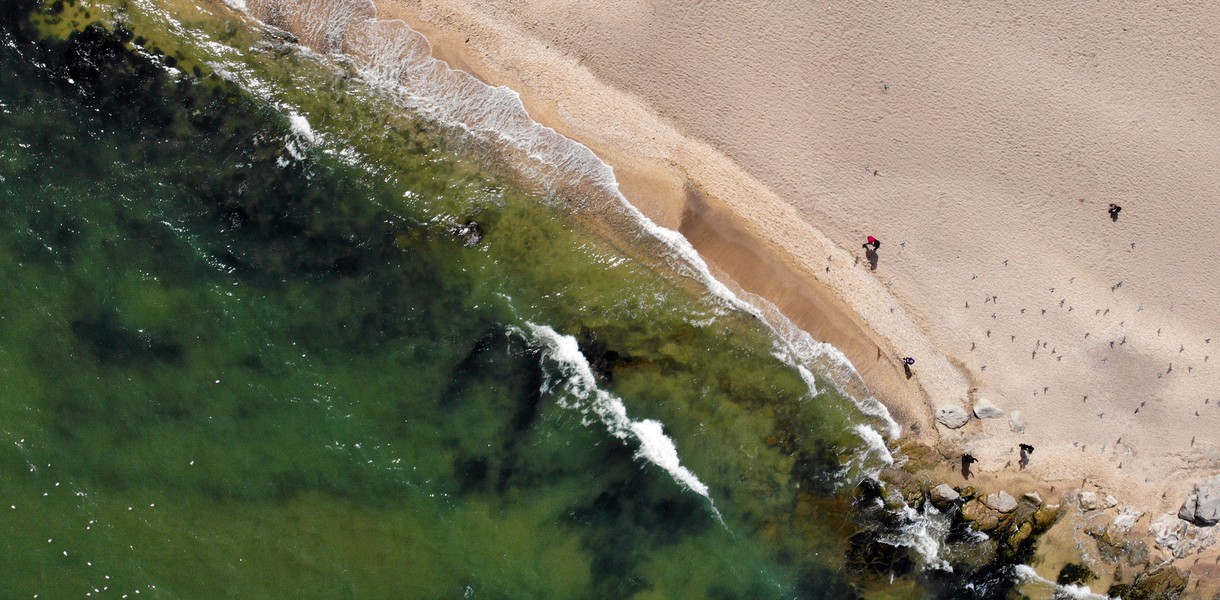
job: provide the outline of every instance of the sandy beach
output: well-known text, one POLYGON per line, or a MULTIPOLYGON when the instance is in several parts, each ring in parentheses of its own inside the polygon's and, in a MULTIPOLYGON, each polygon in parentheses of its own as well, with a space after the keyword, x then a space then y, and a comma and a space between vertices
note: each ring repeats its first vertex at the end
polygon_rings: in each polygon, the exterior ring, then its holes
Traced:
MULTIPOLYGON (((682 231, 723 278, 776 304, 793 321, 847 354, 875 395, 891 409, 908 439, 950 444, 979 458, 972 484, 985 488, 1024 486, 1070 500, 1084 490, 1114 497, 1117 506, 1078 513, 1080 521, 1112 520, 1124 510, 1135 516, 1137 533, 1176 512, 1193 485, 1220 472, 1220 304, 1216 302, 1220 174, 1220 15, 1203 4, 1067 5, 947 3, 881 6, 870 3, 551 2, 544 7, 518 0, 380 0, 381 18, 401 18, 432 40, 435 56, 484 80, 516 89, 535 119, 587 145, 614 168, 625 195, 658 223, 682 231), (962 410, 971 420, 955 430, 936 423, 939 409, 962 410), (882 240, 874 270, 861 245, 868 234, 882 240), (971 411, 983 399, 1004 412, 996 418, 976 419, 971 411), (1018 443, 1035 447, 1026 469, 1019 466, 1018 443), (916 357, 912 378, 904 376, 900 356, 916 357)), ((1215 547, 1173 562, 1197 579, 1214 581, 1215 547)))

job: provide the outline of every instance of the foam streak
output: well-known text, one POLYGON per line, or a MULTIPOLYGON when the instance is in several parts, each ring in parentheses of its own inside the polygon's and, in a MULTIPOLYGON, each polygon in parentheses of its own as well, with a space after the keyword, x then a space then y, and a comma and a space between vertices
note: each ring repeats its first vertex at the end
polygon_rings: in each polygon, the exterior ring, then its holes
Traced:
POLYGON ((623 440, 634 440, 640 444, 634 456, 652 463, 666 471, 680 485, 699 494, 712 502, 708 486, 699 480, 695 474, 681 464, 674 441, 663 433, 663 424, 654 420, 632 421, 621 399, 598 387, 591 368, 578 346, 575 337, 562 335, 548 326, 527 323, 530 337, 543 348, 544 356, 556 366, 560 375, 557 379, 549 375, 544 382, 544 391, 562 390, 566 395, 559 401, 562 406, 594 415, 603 423, 614 437, 623 440))

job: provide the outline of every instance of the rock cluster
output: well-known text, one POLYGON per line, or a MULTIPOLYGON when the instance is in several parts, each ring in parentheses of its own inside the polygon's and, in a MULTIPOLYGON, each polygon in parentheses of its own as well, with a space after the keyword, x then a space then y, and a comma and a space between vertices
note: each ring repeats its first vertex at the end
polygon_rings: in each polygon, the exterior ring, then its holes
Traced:
POLYGON ((961 508, 961 518, 973 528, 1002 542, 1003 549, 1009 552, 1016 552, 1032 535, 1042 533, 1051 527, 1058 519, 1062 511, 1060 505, 1044 505, 1036 495, 1032 499, 1027 495, 1023 496, 1023 502, 1019 502, 1004 490, 984 497, 970 499, 961 508))
POLYGON ((1215 527, 1200 527, 1169 514, 1165 515, 1151 524, 1149 530, 1155 541, 1157 546, 1167 551, 1176 558, 1183 558, 1195 553, 1220 541, 1220 531, 1215 527))

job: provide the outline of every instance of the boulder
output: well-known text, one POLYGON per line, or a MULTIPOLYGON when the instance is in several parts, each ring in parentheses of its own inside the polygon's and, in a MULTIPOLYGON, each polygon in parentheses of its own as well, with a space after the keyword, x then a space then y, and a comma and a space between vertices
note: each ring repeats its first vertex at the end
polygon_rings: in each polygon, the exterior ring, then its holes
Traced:
POLYGON ((1009 415, 1009 425, 1012 432, 1020 434, 1024 434, 1026 428, 1022 413, 1019 411, 1012 411, 1009 415))
POLYGON ((1199 526, 1212 526, 1220 522, 1220 474, 1200 484, 1196 484, 1194 490, 1187 498, 1178 512, 1179 518, 1199 526))
POLYGON ((1079 502, 1082 509, 1087 511, 1096 509, 1098 505, 1096 492, 1086 491, 1080 494, 1079 502))
POLYGON ((1129 508, 1125 508, 1114 519, 1111 527, 1125 533, 1131 531, 1138 520, 1143 514, 1143 512, 1129 508))
POLYGON ((988 507, 1001 513, 1012 513, 1017 507, 1017 503, 1016 499, 1005 491, 1001 491, 995 494, 990 494, 985 497, 984 502, 988 507))
POLYGON ((1002 418, 1006 413, 986 398, 980 398, 975 401, 973 411, 975 416, 980 419, 995 419, 1002 418))
POLYGON ((1019 548, 1030 536, 1033 532, 1033 526, 1028 522, 1024 522, 1014 531, 1009 535, 1005 542, 1010 548, 1015 549, 1019 548))
POLYGON ((962 407, 954 405, 945 405, 936 409, 935 416, 936 420, 949 429, 956 429, 965 425, 969 419, 969 415, 962 407))
POLYGON ((1031 491, 1024 494, 1022 497, 1032 505, 1036 507, 1042 506, 1044 502, 1040 495, 1037 491, 1031 491))
POLYGON ((930 492, 930 499, 933 505, 942 510, 948 507, 961 498, 960 494, 947 484, 942 483, 933 488, 930 492))
POLYGON ((1103 500, 1103 504, 1105 508, 1115 508, 1118 504, 1118 500, 1114 496, 1107 494, 1103 500))
POLYGON ((1048 529, 1055 524, 1061 514, 1062 510, 1061 505, 1044 505, 1035 512, 1033 516, 1033 522, 1036 529, 1040 532, 1048 529))

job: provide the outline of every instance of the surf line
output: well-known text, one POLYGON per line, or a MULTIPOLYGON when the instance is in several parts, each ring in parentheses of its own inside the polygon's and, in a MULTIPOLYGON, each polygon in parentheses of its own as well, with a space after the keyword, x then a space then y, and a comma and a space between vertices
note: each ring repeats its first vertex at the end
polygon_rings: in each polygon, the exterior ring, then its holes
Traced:
POLYGON ((711 497, 709 487, 687 468, 681 464, 675 442, 663 432, 663 423, 652 419, 633 420, 628 416, 626 407, 621 399, 598 386, 590 365, 579 349, 578 342, 573 336, 560 334, 548 326, 525 322, 528 332, 513 327, 509 329, 532 341, 542 349, 544 358, 557 367, 560 376, 556 377, 547 371, 542 386, 542 391, 548 393, 560 390, 558 403, 561 407, 596 416, 607 428, 611 436, 624 441, 633 440, 639 444, 633 457, 647 461, 666 471, 679 485, 704 497, 718 520, 724 522, 711 497))
MULTIPOLYGON (((852 364, 836 347, 814 340, 766 300, 741 290, 735 291, 717 278, 688 240, 678 232, 658 225, 627 199, 620 188, 613 169, 585 145, 533 120, 517 92, 505 86, 493 86, 434 57, 428 38, 401 20, 380 19, 373 0, 334 0, 319 3, 302 0, 225 0, 230 6, 271 27, 284 27, 299 36, 299 44, 323 55, 347 57, 367 83, 388 92, 394 102, 440 124, 458 128, 478 139, 493 139, 518 152, 541 169, 522 166, 524 173, 549 190, 560 190, 579 180, 603 191, 609 201, 590 206, 580 202, 568 207, 577 211, 600 210, 610 219, 625 218, 639 228, 639 236, 663 247, 663 257, 677 273, 697 281, 727 310, 738 310, 756 317, 776 334, 778 357, 791 365, 801 367, 813 398, 818 392, 808 365, 821 363, 831 384, 881 427, 889 438, 897 438, 902 431, 885 406, 869 392, 852 364)), ((886 458, 889 452, 873 435, 860 435, 865 444, 886 458)))

